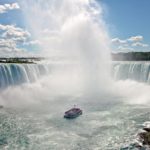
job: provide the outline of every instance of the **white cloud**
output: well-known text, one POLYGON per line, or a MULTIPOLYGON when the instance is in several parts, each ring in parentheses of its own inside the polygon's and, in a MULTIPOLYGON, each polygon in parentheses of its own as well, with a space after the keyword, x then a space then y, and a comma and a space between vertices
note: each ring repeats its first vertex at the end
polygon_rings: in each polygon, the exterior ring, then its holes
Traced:
POLYGON ((19 56, 20 54, 20 56, 26 53, 25 50, 22 49, 17 47, 17 46, 16 42, 11 39, 0 39, 0 55, 4 57, 11 56, 11 57, 14 56, 19 56))
POLYGON ((136 42, 143 41, 143 36, 139 35, 135 36, 133 36, 128 39, 128 41, 132 42, 136 42))
POLYGON ((129 42, 139 42, 143 40, 143 36, 139 35, 135 36, 132 36, 127 39, 123 40, 122 40, 118 38, 113 38, 111 41, 112 43, 117 44, 127 44, 129 42))
POLYGON ((136 36, 132 36, 128 38, 123 40, 118 38, 115 38, 111 40, 113 49, 116 49, 118 51, 127 51, 125 52, 130 51, 140 51, 138 50, 142 51, 141 47, 142 48, 143 48, 144 52, 145 50, 144 48, 149 47, 149 45, 141 42, 144 39, 143 36, 139 35, 136 36))
POLYGON ((23 28, 16 27, 12 25, 1 25, 0 23, 0 30, 3 31, 2 36, 4 38, 8 39, 12 39, 17 42, 20 42, 25 41, 29 36, 30 38, 30 33, 29 32, 22 29, 23 28))
POLYGON ((126 44, 128 42, 125 40, 120 40, 119 38, 115 38, 111 40, 112 43, 119 44, 126 44))
POLYGON ((40 44, 40 42, 36 40, 34 41, 30 41, 31 39, 31 34, 27 31, 19 27, 17 27, 14 25, 4 25, 0 24, 0 55, 4 57, 10 57, 8 56, 15 57, 23 56, 25 57, 29 56, 33 56, 33 53, 28 51, 24 48, 23 47, 30 45, 36 45, 40 44))
POLYGON ((133 43, 132 46, 135 47, 139 47, 137 46, 144 47, 148 47, 149 45, 148 44, 144 44, 140 42, 135 42, 137 43, 133 43))
POLYGON ((4 56, 8 55, 12 55, 11 54, 14 56, 15 56, 19 54, 25 54, 25 50, 21 48, 20 48, 24 43, 25 42, 28 40, 29 40, 30 34, 29 32, 21 28, 17 27, 13 25, 4 25, 0 24, 0 33, 1 31, 0 40, 0 54, 4 56))
POLYGON ((16 47, 16 43, 12 40, 4 39, 0 39, 0 48, 5 48, 6 47, 12 49, 14 49, 16 47))
POLYGON ((18 3, 11 3, 13 4, 8 4, 0 5, 0 14, 5 13, 10 10, 20 9, 20 7, 18 3))
POLYGON ((0 39, 0 55, 4 57, 20 57, 24 56, 25 57, 30 56, 33 54, 29 52, 25 49, 19 47, 19 49, 16 43, 12 40, 4 39, 0 39))

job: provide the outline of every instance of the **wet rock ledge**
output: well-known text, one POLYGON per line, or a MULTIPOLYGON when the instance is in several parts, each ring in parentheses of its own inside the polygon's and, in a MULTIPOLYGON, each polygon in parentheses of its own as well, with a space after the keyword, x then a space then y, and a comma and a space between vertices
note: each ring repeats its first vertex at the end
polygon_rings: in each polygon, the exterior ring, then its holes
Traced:
POLYGON ((119 150, 150 150, 150 121, 146 122, 144 122, 143 126, 142 124, 143 128, 141 129, 140 129, 136 136, 135 142, 130 144, 131 145, 122 148, 119 150))

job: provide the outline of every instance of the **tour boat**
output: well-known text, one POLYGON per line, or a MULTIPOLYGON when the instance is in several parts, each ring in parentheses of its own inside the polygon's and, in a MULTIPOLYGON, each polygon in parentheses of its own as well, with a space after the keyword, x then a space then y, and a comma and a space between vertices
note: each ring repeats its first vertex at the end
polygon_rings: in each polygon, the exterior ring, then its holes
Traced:
POLYGON ((79 108, 73 108, 65 112, 64 117, 65 118, 72 119, 77 117, 81 115, 82 115, 82 110, 79 108))

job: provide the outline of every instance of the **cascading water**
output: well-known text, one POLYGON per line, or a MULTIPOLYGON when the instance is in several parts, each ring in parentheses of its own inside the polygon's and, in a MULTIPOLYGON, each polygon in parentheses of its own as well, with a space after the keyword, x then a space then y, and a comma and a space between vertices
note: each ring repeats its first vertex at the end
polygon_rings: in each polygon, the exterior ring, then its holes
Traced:
MULTIPOLYGON (((18 85, 22 83, 31 83, 37 81, 38 81, 38 79, 44 75, 51 74, 56 68, 59 69, 65 69, 59 64, 60 65, 48 64, 1 64, 0 67, 0 87, 3 88, 7 87, 11 85, 18 85), (59 68, 56 67, 59 66, 59 68)), ((150 63, 148 62, 112 62, 112 77, 116 80, 129 80, 127 79, 134 80, 140 82, 150 83, 150 63)), ((67 65, 63 65, 66 67, 67 67, 67 65)))
MULTIPOLYGON (((148 119, 149 109, 147 106, 130 106, 124 102, 132 101, 137 105, 137 98, 141 103, 149 101, 149 87, 135 82, 121 81, 114 83, 110 82, 109 42, 109 38, 102 17, 102 10, 101 5, 94 0, 18 0, 25 18, 26 26, 32 34, 32 38, 39 42, 39 56, 46 56, 51 58, 50 73, 40 78, 41 73, 45 72, 46 65, 34 64, 0 64, 0 82, 3 86, 20 82, 30 82, 27 84, 21 84, 18 86, 10 86, 4 90, 0 90, 0 104, 4 106, 0 111, 0 149, 5 150, 7 149, 12 150, 50 150, 89 150, 119 150, 122 145, 132 140, 134 135, 138 128, 137 124, 141 124, 144 120, 148 119), (64 120, 63 113, 72 106, 76 103, 83 111, 83 115, 74 120, 64 120), (52 61, 57 59, 57 62, 52 61), (30 81, 35 80, 35 82, 30 81), (145 90, 147 91, 145 95, 145 90)), ((118 75, 116 64, 114 74, 118 75)), ((131 67, 131 74, 133 74, 133 67, 131 67)))
POLYGON ((134 80, 140 82, 144 82, 149 84, 150 82, 150 63, 148 62, 113 62, 112 67, 112 74, 114 79, 119 80, 125 80, 129 79, 134 80))
POLYGON ((46 74, 50 73, 50 67, 49 65, 35 64, 0 64, 0 87, 1 89, 12 85, 20 85, 22 83, 30 83, 38 80, 42 75, 46 75, 46 74))

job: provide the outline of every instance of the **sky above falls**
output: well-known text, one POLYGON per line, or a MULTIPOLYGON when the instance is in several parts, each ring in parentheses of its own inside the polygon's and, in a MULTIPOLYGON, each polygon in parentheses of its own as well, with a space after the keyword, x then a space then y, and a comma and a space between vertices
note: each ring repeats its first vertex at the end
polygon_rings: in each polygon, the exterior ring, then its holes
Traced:
POLYGON ((150 15, 150 8, 149 10, 150 5, 150 1, 148 0, 102 0, 100 1, 104 3, 105 15, 105 20, 107 23, 109 27, 109 33, 112 39, 112 42, 113 46, 112 50, 116 52, 121 51, 121 52, 132 51, 150 51, 150 18, 149 13, 150 15))
MULTIPOLYGON (((111 47, 111 51, 116 52, 144 51, 150 51, 150 21, 149 17, 150 11, 149 7, 150 7, 150 0, 98 0, 96 1, 102 10, 102 16, 105 27, 110 38, 111 47)), ((36 38, 36 34, 33 34, 31 29, 28 23, 27 16, 25 16, 24 4, 22 2, 27 0, 16 1, 18 0, 0 0, 0 57, 11 56, 15 57, 16 56, 30 56, 37 55, 41 48, 41 43, 42 41, 38 38, 36 38)), ((49 32, 48 35, 53 34, 57 34, 53 32, 49 32)), ((90 5, 95 9, 92 13, 96 11, 95 6, 90 5)), ((43 32, 47 32, 46 28, 43 32)), ((53 44, 55 43, 53 38, 53 44)), ((91 1, 89 0, 83 0, 86 1, 91 1)), ((35 17, 32 21, 34 22, 35 17)), ((31 11, 27 13, 32 13, 31 11)), ((53 23, 49 23, 50 25, 53 23)), ((91 11, 92 9, 88 10, 91 11)))
POLYGON ((32 34, 31 33, 28 29, 26 25, 26 23, 23 12, 22 13, 22 8, 19 3, 15 0, 0 0, 0 57, 8 57, 27 56, 34 56, 38 50, 38 42, 32 38, 32 34))

